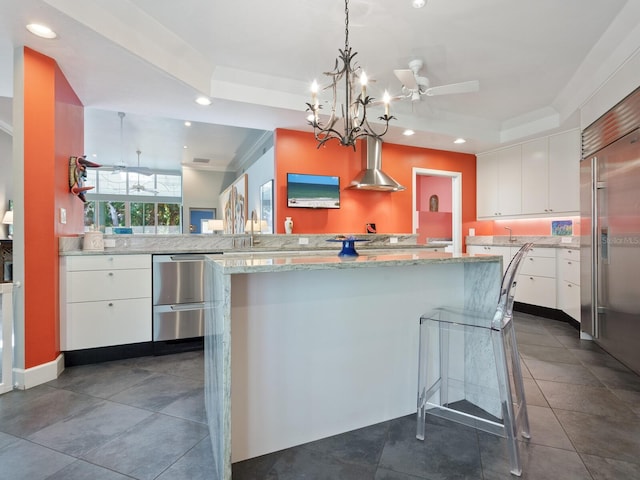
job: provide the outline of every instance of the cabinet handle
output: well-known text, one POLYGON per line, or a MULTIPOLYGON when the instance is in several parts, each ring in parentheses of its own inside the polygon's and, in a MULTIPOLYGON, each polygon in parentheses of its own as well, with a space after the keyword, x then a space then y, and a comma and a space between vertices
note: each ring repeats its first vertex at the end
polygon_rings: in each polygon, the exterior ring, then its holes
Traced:
POLYGON ((570 289, 572 286, 571 284, 567 284, 567 285, 570 289))
POLYGON ((570 265, 573 263, 570 261, 568 261, 567 264, 570 265))
POLYGON ((109 307, 112 307, 113 305, 112 301, 111 303, 110 301, 108 304, 109 307))
POLYGON ((535 279, 533 277, 529 277, 529 279, 533 281, 535 279))
POLYGON ((109 272, 108 274, 109 276, 113 276, 115 274, 113 272, 109 272))

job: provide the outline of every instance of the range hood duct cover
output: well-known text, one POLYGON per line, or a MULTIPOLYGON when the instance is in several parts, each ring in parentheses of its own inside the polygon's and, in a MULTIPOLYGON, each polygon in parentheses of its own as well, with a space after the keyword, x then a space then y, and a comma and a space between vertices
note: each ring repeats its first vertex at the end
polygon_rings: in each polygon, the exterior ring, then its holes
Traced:
POLYGON ((347 188, 353 189, 394 192, 405 190, 405 187, 401 185, 388 175, 381 170, 381 158, 382 142, 380 139, 367 136, 362 152, 363 169, 350 184, 347 188))

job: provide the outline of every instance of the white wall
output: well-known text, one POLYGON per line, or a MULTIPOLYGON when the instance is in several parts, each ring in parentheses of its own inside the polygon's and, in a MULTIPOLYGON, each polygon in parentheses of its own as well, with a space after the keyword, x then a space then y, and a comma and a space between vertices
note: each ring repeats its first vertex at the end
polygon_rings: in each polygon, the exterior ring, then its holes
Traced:
MULTIPOLYGON (((247 196, 248 214, 250 218, 251 210, 255 210, 259 218, 260 216, 260 187, 266 182, 274 179, 274 162, 275 160, 274 147, 271 147, 254 163, 245 171, 248 178, 248 189, 247 196)), ((275 205, 275 190, 274 192, 274 207, 275 205)), ((275 211, 274 216, 275 219, 275 211)))
MULTIPOLYGON (((8 201, 13 198, 13 175, 12 146, 12 137, 4 131, 0 130, 0 172, 2 172, 0 176, 0 222, 3 217, 5 212, 8 208, 8 201)), ((0 238, 6 238, 8 234, 8 226, 0 225, 0 238)))
POLYGON ((222 211, 219 204, 219 195, 223 189, 226 173, 195 169, 187 167, 183 167, 182 175, 183 209, 183 233, 189 233, 189 208, 216 208, 216 218, 222 218, 222 211))
POLYGON ((638 51, 623 64, 616 73, 607 80, 582 106, 580 110, 580 121, 582 130, 588 126, 640 86, 640 51, 638 51))

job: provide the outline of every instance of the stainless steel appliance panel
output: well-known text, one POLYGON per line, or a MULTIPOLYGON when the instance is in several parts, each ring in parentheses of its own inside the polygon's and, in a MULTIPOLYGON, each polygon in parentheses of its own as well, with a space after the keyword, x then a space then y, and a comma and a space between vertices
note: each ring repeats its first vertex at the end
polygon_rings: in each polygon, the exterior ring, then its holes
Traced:
POLYGON ((581 170, 582 197, 582 221, 581 228, 588 239, 582 238, 581 282, 583 307, 581 319, 583 331, 590 333, 603 348, 631 368, 640 373, 640 289, 636 280, 640 267, 640 130, 635 130, 583 160, 585 168, 581 170), (587 181, 590 173, 591 181, 587 181))
POLYGON ((157 306, 153 308, 153 341, 162 341, 184 339, 200 337, 204 336, 204 324, 206 305, 203 301, 203 303, 157 306))
POLYGON ((153 305, 166 305, 199 302, 204 301, 204 255, 153 255, 153 305))

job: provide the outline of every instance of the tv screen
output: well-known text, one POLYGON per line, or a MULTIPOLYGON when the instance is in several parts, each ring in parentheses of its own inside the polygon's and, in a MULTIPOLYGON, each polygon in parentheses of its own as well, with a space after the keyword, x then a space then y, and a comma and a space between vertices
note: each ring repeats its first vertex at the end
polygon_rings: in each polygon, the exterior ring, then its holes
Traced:
POLYGON ((340 208, 340 184, 338 176, 315 175, 305 174, 287 173, 287 201, 288 207, 311 208, 330 208, 335 209, 340 208))

